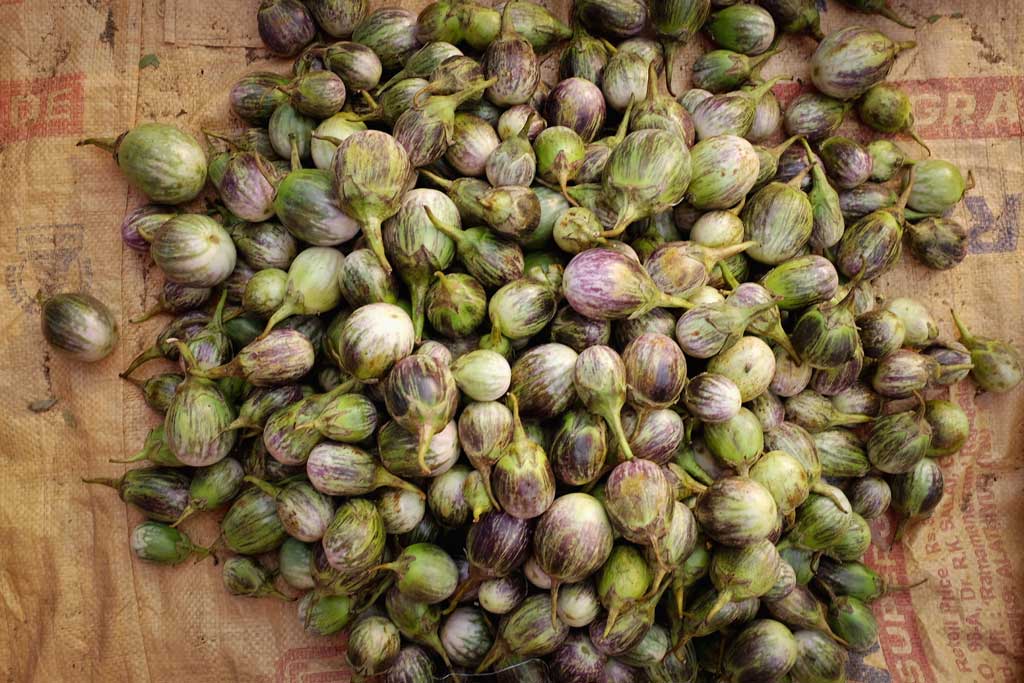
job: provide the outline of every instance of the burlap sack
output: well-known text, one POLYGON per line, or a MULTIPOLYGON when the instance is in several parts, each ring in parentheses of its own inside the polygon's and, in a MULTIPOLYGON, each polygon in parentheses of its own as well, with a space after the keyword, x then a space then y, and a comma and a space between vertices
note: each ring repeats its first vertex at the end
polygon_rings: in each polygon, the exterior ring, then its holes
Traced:
MULTIPOLYGON (((82 476, 116 476, 126 468, 106 461, 132 454, 157 418, 144 407, 135 388, 115 377, 133 355, 150 343, 161 322, 123 326, 123 338, 113 356, 93 366, 70 363, 46 349, 39 332, 37 294, 82 289, 108 302, 122 322, 151 305, 161 279, 144 257, 122 249, 117 227, 126 210, 142 202, 100 150, 73 147, 81 136, 116 134, 139 122, 159 119, 191 129, 231 130, 226 94, 234 80, 253 69, 286 70, 286 63, 269 60, 257 37, 254 0, 87 0, 80 2, 0 0, 0 262, 3 273, 0 332, 0 673, 6 681, 346 681, 342 637, 318 639, 303 635, 292 604, 230 597, 222 588, 219 571, 208 563, 171 570, 140 563, 128 551, 128 532, 141 517, 120 503, 112 491, 81 485, 82 476), (46 412, 33 412, 28 405, 52 397, 58 402, 46 412), (139 69, 140 57, 153 54, 160 63, 139 69)), ((973 435, 961 455, 943 462, 947 493, 933 520, 912 533, 908 544, 887 550, 891 527, 880 523, 870 563, 898 584, 927 577, 927 585, 875 602, 882 648, 851 663, 851 681, 922 683, 1024 681, 1024 570, 1019 539, 1024 538, 1022 431, 1023 393, 977 396, 967 383, 954 392, 973 420, 973 435)), ((920 26, 913 32, 874 17, 856 19, 920 46, 899 58, 892 76, 913 94, 919 130, 936 154, 973 171, 978 184, 955 214, 971 229, 970 257, 963 266, 949 273, 930 272, 908 260, 883 283, 886 296, 912 295, 928 302, 949 334, 948 307, 956 307, 974 330, 1024 344, 1020 232, 1024 111, 1024 60, 1018 39, 1024 27, 1024 5, 1017 1, 953 3, 903 0, 895 5, 920 26)), ((804 76, 812 42, 791 37, 786 53, 765 71, 804 76)), ((212 520, 196 520, 187 530, 199 542, 212 542, 217 530, 212 520)), ((851 22, 854 16, 829 2, 825 30, 851 22)))

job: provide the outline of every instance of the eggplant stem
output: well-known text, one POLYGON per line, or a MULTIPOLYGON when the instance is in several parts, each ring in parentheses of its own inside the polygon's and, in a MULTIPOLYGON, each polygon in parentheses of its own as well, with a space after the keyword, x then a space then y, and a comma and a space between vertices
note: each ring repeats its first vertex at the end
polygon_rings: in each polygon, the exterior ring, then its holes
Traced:
POLYGON ((117 140, 116 138, 86 138, 76 143, 76 147, 87 146, 95 146, 112 154, 116 154, 117 140))
POLYGON ((198 555, 193 563, 193 564, 197 564, 203 561, 209 557, 213 559, 215 565, 219 563, 219 559, 211 547, 209 548, 197 545, 193 543, 190 547, 193 554, 198 555))
POLYGON ((201 130, 206 137, 221 141, 227 144, 233 150, 237 150, 238 148, 236 139, 231 138, 226 135, 203 129, 201 130))
POLYGON ((337 137, 324 135, 313 133, 310 137, 315 140, 327 142, 337 146, 341 144, 344 141, 337 137))
POLYGON ((662 307, 671 308, 693 309, 698 305, 680 296, 676 296, 663 294, 655 300, 655 304, 652 308, 662 307))
POLYGON ((721 610, 727 604, 732 600, 732 592, 728 589, 722 591, 701 622, 702 627, 706 626, 721 610))
POLYGON ((464 596, 475 587, 479 586, 482 581, 480 577, 475 575, 471 568, 470 576, 458 586, 448 606, 443 613, 445 615, 449 614, 457 608, 459 603, 464 596))
POLYGON ((148 459, 148 451, 144 448, 128 459, 108 459, 108 463, 119 464, 130 464, 142 461, 148 459))
POLYGON ((479 470, 482 476, 483 484, 486 493, 491 503, 495 510, 500 511, 502 510, 501 506, 494 495, 491 483, 491 468, 488 466, 479 470))
POLYGON ((789 138, 778 145, 768 150, 775 159, 779 159, 784 152, 797 141, 803 141, 806 146, 806 140, 801 135, 794 135, 789 138))
POLYGON ((680 575, 677 575, 677 577, 673 579, 673 588, 675 600, 675 604, 679 618, 682 619, 684 614, 685 600, 685 586, 680 575))
POLYGON ((289 140, 290 154, 290 165, 292 171, 301 170, 302 166, 299 150, 298 138, 293 132, 288 135, 289 140))
POLYGON ((787 354, 792 359, 797 363, 801 363, 801 359, 798 353, 793 346, 788 336, 782 329, 779 329, 777 334, 772 336, 771 340, 777 343, 787 354))
POLYGON ((139 316, 129 319, 129 322, 133 324, 138 324, 146 321, 162 313, 167 311, 167 310, 162 303, 159 302, 139 316))
MULTIPOLYGON (((204 508, 196 500, 190 500, 177 520, 170 524, 171 528, 176 528, 195 513, 200 511, 204 508)), ((209 546, 212 553, 212 550, 216 544, 209 546)))
POLYGON ((668 91, 673 97, 677 96, 674 77, 676 70, 675 68, 678 55, 684 44, 677 40, 667 38, 663 42, 663 51, 665 54, 665 64, 666 86, 668 91))
POLYGON ((140 389, 144 390, 147 380, 141 380, 130 376, 126 376, 121 378, 131 383, 140 389))
POLYGON ((902 584, 886 586, 883 596, 890 593, 913 589, 926 583, 929 579, 929 577, 925 577, 909 584, 902 584))
POLYGON ((366 571, 371 574, 377 573, 381 571, 397 571, 397 562, 391 562, 389 563, 384 563, 370 568, 366 571))
MULTIPOLYGON (((391 86, 407 77, 408 73, 405 69, 401 69, 382 84, 373 89, 373 93, 376 97, 380 97, 382 93, 389 89, 391 86)), ((414 95, 413 102, 413 106, 417 109, 419 106, 414 95)))
POLYGON ((431 472, 431 468, 427 465, 426 457, 434 432, 432 427, 428 425, 424 425, 420 428, 418 437, 417 458, 421 473, 425 476, 429 476, 431 472))
POLYGON ((172 344, 177 348, 186 368, 186 372, 190 375, 201 377, 206 377, 206 372, 199 367, 196 359, 190 348, 182 341, 178 339, 169 339, 168 342, 172 344))
POLYGON ((381 228, 381 221, 374 217, 367 220, 363 226, 364 236, 372 251, 376 256, 381 266, 389 276, 392 272, 392 268, 387 258, 383 243, 381 228))
POLYGON ((416 109, 421 109, 423 105, 422 99, 421 99, 424 94, 432 96, 435 90, 430 83, 415 93, 411 101, 412 107, 416 109))
POLYGON ((692 635, 688 634, 683 634, 679 639, 673 648, 672 653, 678 658, 680 658, 682 653, 686 646, 692 638, 692 635))
MULTIPOLYGON (((848 504, 845 498, 841 499, 832 487, 819 480, 811 487, 811 492, 829 499, 841 510, 845 513, 844 504, 848 504)), ((799 547, 794 544, 789 543, 790 546, 799 547)), ((784 539, 781 543, 788 543, 784 539)))
POLYGON ((282 592, 274 586, 268 582, 266 590, 266 595, 274 597, 287 602, 292 602, 296 599, 287 595, 282 592))
MULTIPOLYGON (((568 188, 568 182, 569 180, 567 171, 564 170, 558 174, 558 186, 563 196, 571 206, 578 207, 579 205, 578 201, 570 195, 568 188)), ((559 156, 564 153, 559 152, 559 156)))
POLYGON ((849 649, 850 647, 849 643, 839 636, 833 632, 831 628, 825 623, 823 629, 828 636, 833 640, 845 648, 849 649))
MULTIPOLYGON (((218 432, 218 436, 230 431, 243 429, 248 430, 259 430, 261 425, 241 417, 238 417, 218 432)), ((306 425, 311 423, 303 423, 303 425, 297 425, 294 429, 301 429, 306 428, 306 425)))
POLYGON ((721 272, 723 278, 732 290, 736 290, 740 285, 740 284, 731 270, 723 263, 718 263, 714 266, 721 272))
POLYGON ((244 477, 244 481, 252 484, 268 495, 276 499, 282 491, 282 487, 277 486, 252 475, 248 475, 244 477))
POLYGON ((481 674, 489 668, 503 656, 506 652, 506 647, 503 640, 499 636, 495 641, 491 648, 485 656, 476 670, 476 674, 481 674))
POLYGON ((633 217, 630 205, 626 202, 620 210, 615 224, 612 228, 601 233, 601 236, 605 238, 615 238, 621 235, 633 221, 633 217))
POLYGON ((119 489, 120 481, 119 479, 109 478, 82 478, 81 481, 87 484, 96 484, 106 486, 116 490, 119 489))
POLYGON ((425 320, 426 299, 430 282, 424 282, 418 278, 409 288, 411 301, 412 315, 414 327, 415 343, 418 344, 422 342, 425 320))
POLYGON ((292 315, 300 313, 300 307, 287 296, 283 304, 272 314, 259 338, 264 338, 282 321, 292 315))
POLYGON ((439 639, 435 634, 429 645, 442 660, 449 671, 454 674, 454 669, 447 653, 439 639))
POLYGON ((912 127, 907 128, 903 131, 916 142, 920 146, 926 151, 928 157, 931 157, 932 152, 929 146, 925 142, 917 133, 912 127))
POLYGON ((118 375, 123 379, 128 379, 129 375, 148 361, 165 357, 158 345, 154 345, 137 355, 123 372, 118 375))
POLYGON ((901 213, 905 211, 908 202, 913 188, 916 177, 916 164, 910 167, 906 185, 902 190, 895 208, 901 213))
POLYGON ((426 494, 420 489, 414 485, 392 474, 381 466, 377 466, 377 470, 375 474, 375 483, 380 487, 396 488, 408 491, 416 494, 421 498, 425 498, 426 494))
POLYGON ((955 309, 950 308, 950 310, 953 321, 957 329, 961 339, 965 345, 970 346, 976 341, 974 337, 960 318, 955 309))
POLYGON ((615 605, 608 608, 608 611, 605 628, 603 632, 603 637, 607 638, 617 620, 621 610, 619 606, 615 605))
POLYGON ((620 458, 626 460, 632 460, 634 456, 622 425, 620 410, 608 411, 608 415, 603 416, 605 420, 617 439, 620 453, 620 458))
POLYGON ((901 542, 906 535, 914 521, 912 517, 903 517, 897 524, 892 538, 889 545, 889 550, 891 550, 895 544, 901 542))

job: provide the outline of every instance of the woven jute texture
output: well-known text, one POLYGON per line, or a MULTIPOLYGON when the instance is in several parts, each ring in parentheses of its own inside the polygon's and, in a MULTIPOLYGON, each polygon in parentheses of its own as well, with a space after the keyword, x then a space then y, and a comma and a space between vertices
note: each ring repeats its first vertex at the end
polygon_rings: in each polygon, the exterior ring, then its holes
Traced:
MULTIPOLYGON (((152 304, 162 278, 146 258, 122 248, 118 228, 124 213, 145 200, 126 185, 108 154, 73 145, 81 137, 117 134, 140 122, 159 120, 194 131, 238 129, 227 108, 227 89, 244 73, 261 68, 285 72, 290 64, 269 58, 256 33, 256 0, 0 0, 0 420, 0 677, 8 681, 346 681, 343 639, 304 636, 292 604, 229 597, 212 563, 168 569, 140 563, 129 551, 128 532, 141 519, 110 490, 80 484, 83 476, 118 476, 126 468, 107 462, 135 452, 157 418, 116 374, 152 340, 162 321, 134 326, 126 321, 152 304), (49 352, 40 335, 36 295, 83 289, 108 303, 122 324, 123 339, 108 360, 80 366, 49 352), (58 402, 46 412, 33 412, 30 403, 53 397, 58 402), (145 55, 156 55, 159 63, 139 68, 145 55)), ((1024 390, 1003 396, 978 395, 968 382, 953 392, 972 419, 973 434, 960 456, 942 461, 947 493, 933 519, 914 530, 906 544, 887 550, 892 520, 879 522, 869 563, 897 584, 927 578, 926 585, 876 601, 881 647, 851 663, 850 679, 864 683, 1014 682, 1024 680, 1024 496, 1024 390)), ((918 24, 916 32, 829 5, 822 17, 825 31, 857 21, 919 46, 900 56, 891 77, 912 92, 918 130, 937 155, 972 170, 977 184, 954 214, 970 230, 970 256, 952 272, 930 272, 907 258, 879 287, 886 297, 913 296, 928 302, 947 336, 952 333, 948 312, 954 306, 974 331, 1024 344, 1022 244, 1024 58, 1018 37, 1024 32, 1024 3, 1017 1, 896 0, 895 7, 918 24)), ((764 75, 806 76, 812 40, 787 37, 785 54, 771 61, 764 75)), ((215 519, 195 519, 185 526, 196 542, 209 543, 217 536, 215 519)), ((852 120, 844 131, 855 137, 868 137, 852 120)), ((568 2, 548 4, 566 18, 568 2)))

